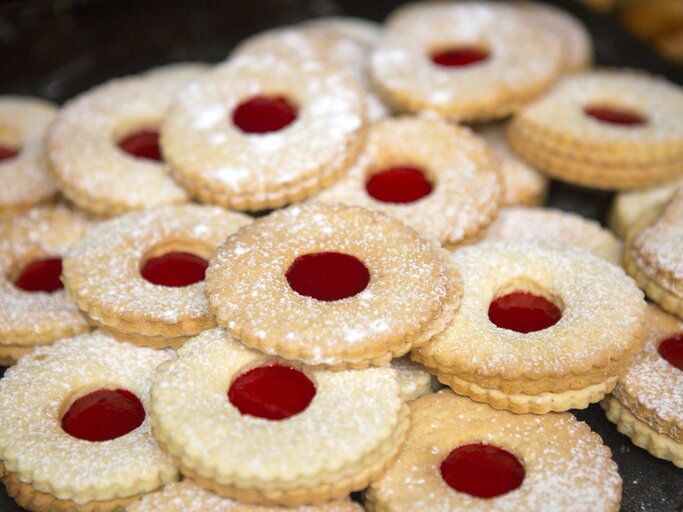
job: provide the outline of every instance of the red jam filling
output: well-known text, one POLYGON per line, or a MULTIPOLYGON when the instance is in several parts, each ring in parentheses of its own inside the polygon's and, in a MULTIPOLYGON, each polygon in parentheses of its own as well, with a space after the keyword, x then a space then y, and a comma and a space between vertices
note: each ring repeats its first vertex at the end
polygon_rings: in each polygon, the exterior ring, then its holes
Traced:
POLYGON ((171 287, 184 287, 204 280, 208 263, 204 258, 188 252, 174 251, 155 257, 148 259, 144 264, 141 270, 142 277, 153 284, 171 287))
POLYGON ((646 124, 646 118, 635 112, 615 107, 601 106, 589 106, 584 109, 585 114, 603 123, 625 126, 636 126, 646 124))
POLYGON ((553 303, 544 297, 527 292, 517 291, 500 297, 491 302, 488 313, 490 321, 499 327, 523 333, 527 333, 548 328, 557 323, 562 317, 561 310, 553 303))
POLYGON ((119 148, 133 157, 157 161, 163 161, 159 144, 159 135, 158 131, 152 130, 140 130, 127 136, 119 142, 119 148))
POLYGON ((88 441, 106 441, 120 437, 132 431, 141 425, 145 417, 145 410, 139 399, 132 392, 122 389, 111 390, 107 389, 100 389, 77 399, 63 416, 61 422, 62 429, 71 436, 88 441))
POLYGON ((301 412, 307 408, 316 393, 315 386, 305 374, 291 367, 276 364, 258 367, 241 374, 233 383, 228 390, 228 397, 230 401, 241 413, 261 418, 273 420, 280 420, 288 418, 301 412))
POLYGON ((32 292, 46 292, 50 293, 63 288, 63 284, 60 279, 62 268, 62 262, 61 258, 47 258, 34 261, 28 264, 21 272, 14 282, 15 286, 25 291, 32 292))
POLYGON ((232 114, 233 123, 245 133, 255 133, 259 134, 278 131, 286 127, 296 119, 298 114, 297 110, 286 98, 281 96, 273 97, 259 95, 251 98, 243 102, 236 107, 232 114))
POLYGON ((416 201, 430 194, 433 188, 432 184, 428 181, 423 172, 417 168, 406 166, 397 166, 380 171, 372 175, 366 184, 367 193, 374 198, 379 201, 391 203, 408 203, 416 201))
POLYGON ((432 54, 431 57, 432 62, 440 66, 449 67, 465 67, 488 59, 489 53, 479 48, 473 47, 458 47, 443 50, 432 54))
POLYGON ((15 148, 11 147, 5 146, 0 145, 0 162, 13 158, 19 154, 19 150, 15 148))
POLYGON ((683 371, 683 332, 666 339, 659 344, 658 350, 660 355, 668 362, 679 370, 683 371))
POLYGON ((291 288, 301 295, 324 301, 335 301, 354 296, 364 290, 369 283, 370 275, 366 266, 358 259, 348 254, 333 252, 324 252, 306 254, 298 257, 291 265, 285 275, 291 288))
POLYGON ((493 498, 517 489, 522 483, 525 477, 525 469, 516 456, 505 450, 492 445, 481 443, 473 443, 455 448, 442 463, 440 469, 443 480, 452 488, 457 491, 466 493, 479 498, 493 498))

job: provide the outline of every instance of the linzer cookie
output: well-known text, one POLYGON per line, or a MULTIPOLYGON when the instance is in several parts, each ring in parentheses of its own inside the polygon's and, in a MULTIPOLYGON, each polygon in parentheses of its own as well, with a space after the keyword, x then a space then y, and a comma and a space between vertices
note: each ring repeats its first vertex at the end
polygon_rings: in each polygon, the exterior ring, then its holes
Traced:
POLYGON ((391 361, 391 367, 396 371, 399 384, 400 395, 403 400, 407 401, 414 400, 439 388, 439 383, 423 366, 414 362, 408 356, 404 356, 391 361))
POLYGON ((602 403, 609 419, 617 425, 619 431, 630 437, 633 442, 657 457, 671 461, 676 465, 683 468, 683 322, 664 313, 654 306, 649 306, 647 316, 647 339, 644 349, 637 357, 634 363, 619 380, 611 396, 607 397, 602 403))
POLYGON ((350 75, 315 61, 307 62, 263 54, 233 58, 185 89, 172 107, 162 127, 161 142, 164 155, 174 168, 175 175, 193 196, 205 201, 240 210, 260 210, 279 207, 305 198, 334 181, 355 157, 364 139, 365 105, 362 88, 350 75))
POLYGON ((146 413, 155 367, 171 358, 169 353, 121 343, 99 332, 61 340, 50 346, 38 348, 6 372, 0 383, 0 454, 2 479, 9 493, 20 506, 35 512, 117 512, 144 493, 150 492, 179 478, 169 455, 163 454, 152 437, 150 423, 146 413))
POLYGON ((667 311, 683 319, 683 190, 679 188, 660 216, 652 225, 645 227, 641 224, 649 225, 652 214, 656 215, 658 210, 652 211, 640 221, 630 232, 625 245, 624 262, 627 272, 634 277, 647 296, 667 311))
POLYGON ((189 338, 216 324, 209 311, 204 291, 204 276, 208 260, 220 243, 251 220, 242 214, 226 211, 217 207, 193 205, 178 205, 161 207, 127 214, 100 224, 70 250, 64 260, 63 279, 70 296, 93 323, 118 338, 153 347, 176 347, 189 338))
POLYGON ((421 398, 411 403, 411 424, 406 441, 395 463, 382 478, 372 483, 367 492, 367 510, 374 512, 449 512, 540 511, 569 512, 574 511, 617 512, 620 506, 622 482, 609 449, 588 426, 567 413, 541 416, 515 415, 505 411, 497 411, 444 390, 421 398))
POLYGON ((0 101, 0 217, 27 209, 37 204, 50 200, 57 191, 52 179, 47 173, 42 160, 42 139, 44 131, 55 116, 56 108, 49 102, 35 98, 16 96, 1 96, 0 101))
POLYGON ((427 110, 437 112, 451 119, 470 121, 482 121, 506 117, 550 87, 557 77, 563 62, 563 52, 560 40, 514 7, 491 2, 445 2, 441 3, 417 3, 404 6, 389 17, 385 34, 371 55, 371 75, 379 94, 397 110, 413 112, 427 110))
POLYGON ((266 353, 312 365, 324 365, 337 368, 360 367, 387 362, 426 342, 444 329, 458 307, 460 296, 460 276, 448 259, 448 253, 434 242, 425 240, 399 221, 382 214, 358 208, 339 205, 309 205, 291 207, 258 220, 227 240, 212 259, 207 274, 207 298, 219 324, 243 343, 266 353))
POLYGON ((65 295, 60 277, 62 266, 62 257, 69 248, 84 235, 92 224, 84 216, 62 206, 52 207, 45 206, 32 209, 27 212, 0 220, 0 364, 5 365, 13 364, 19 357, 31 351, 35 346, 48 344, 60 338, 72 336, 88 330, 88 323, 72 302, 65 295))
POLYGON ((175 96, 182 87, 202 74, 206 68, 199 65, 177 65, 134 76, 110 81, 80 95, 66 104, 49 130, 46 139, 46 160, 63 194, 81 209, 102 216, 111 216, 133 210, 188 201, 186 193, 171 179, 165 157, 159 149, 158 133, 162 118, 175 96))
POLYGON ((525 159, 551 176, 567 182, 589 187, 608 189, 642 188, 665 182, 683 174, 683 93, 679 87, 660 78, 634 71, 600 70, 565 77, 552 91, 528 106, 512 120, 508 130, 508 137, 513 149, 525 159))
POLYGON ((317 196, 314 200, 326 203, 354 205, 388 214, 412 227, 425 237, 438 239, 442 244, 454 245, 476 238, 496 215, 502 192, 499 163, 484 143, 466 128, 459 127, 439 118, 402 117, 383 121, 370 127, 367 142, 358 159, 340 181, 317 196))
POLYGON ((532 208, 517 207, 503 209, 481 238, 481 242, 503 240, 537 240, 573 246, 584 249, 616 265, 621 265, 622 254, 623 250, 621 242, 610 232, 600 226, 597 222, 572 213, 550 208, 532 208))
POLYGON ((401 399, 395 372, 387 367, 334 371, 300 366, 248 349, 221 329, 212 329, 191 340, 180 349, 176 359, 161 367, 152 391, 151 414, 155 436, 173 456, 182 473, 200 485, 228 497, 247 503, 293 506, 322 503, 346 497, 350 492, 364 488, 393 462, 408 429, 408 409, 401 399))
POLYGON ((422 363, 444 383, 458 393, 500 409, 507 409, 516 413, 544 413, 585 407, 600 400, 614 388, 617 379, 630 365, 644 342, 644 319, 646 307, 642 293, 622 269, 582 250, 530 241, 503 241, 477 245, 456 251, 451 259, 463 276, 464 286, 461 307, 448 327, 424 346, 412 352, 413 359, 422 363))

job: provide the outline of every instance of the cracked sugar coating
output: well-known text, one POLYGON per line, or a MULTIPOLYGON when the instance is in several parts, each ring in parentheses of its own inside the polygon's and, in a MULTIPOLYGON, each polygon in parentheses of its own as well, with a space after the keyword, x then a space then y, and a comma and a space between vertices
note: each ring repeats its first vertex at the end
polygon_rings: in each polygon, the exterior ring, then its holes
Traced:
POLYGON ((331 204, 347 204, 381 212, 401 220, 427 238, 436 238, 443 244, 456 244, 475 237, 489 224, 496 214, 502 193, 499 164, 485 144, 468 129, 459 127, 435 117, 401 117, 377 123, 370 127, 366 144, 359 157, 339 182, 316 196, 313 200, 331 204), (367 180, 375 173, 392 167, 406 165, 421 169, 434 187, 430 194, 414 202, 397 204, 379 201, 371 196, 366 189, 367 180))
POLYGON ((456 120, 481 121, 504 117, 516 111, 524 104, 548 88, 557 77, 563 59, 561 41, 553 34, 539 28, 533 20, 526 17, 513 7, 490 2, 470 2, 454 3, 437 2, 432 4, 416 3, 402 7, 390 16, 385 34, 371 55, 371 76, 380 94, 397 109, 410 112, 430 110, 456 120), (485 48, 489 55, 487 59, 470 66, 458 68, 446 68, 434 65, 429 53, 453 47, 485 48))
POLYGON ((77 241, 81 238, 93 224, 81 214, 62 206, 35 208, 22 214, 2 219, 0 225, 0 363, 11 364, 21 355, 30 351, 34 346, 50 343, 57 339, 75 335, 88 330, 87 321, 61 289, 52 293, 38 292, 26 292, 14 286, 13 280, 25 266, 36 260, 61 256, 77 241))
POLYGON ((423 363, 444 382, 478 401, 486 401, 497 408, 511 408, 516 412, 548 412, 548 406, 561 410, 599 400, 616 383, 616 377, 630 365, 643 344, 645 305, 642 293, 622 269, 582 250, 532 241, 502 241, 481 244, 456 251, 451 258, 463 276, 464 286, 461 308, 447 328, 425 345, 412 353, 413 359, 423 363), (525 334, 497 327, 489 320, 488 311, 491 300, 514 291, 525 291, 547 297, 562 310, 562 318, 550 328, 525 334), (515 407, 505 402, 504 397, 514 395, 536 398, 543 407, 528 404, 515 407), (543 397, 576 391, 576 403, 562 402, 558 399, 556 403, 543 403, 543 397), (587 401, 584 394, 591 391, 591 396, 587 401))
POLYGON ((244 504, 228 498, 223 498, 199 486, 187 478, 181 482, 165 486, 161 491, 150 494, 126 507, 127 512, 275 512, 362 512, 363 508, 358 504, 350 500, 334 501, 319 505, 305 506, 294 508, 285 507, 252 505, 244 504))
POLYGON ((186 193, 169 175, 170 170, 168 164, 132 157, 118 147, 118 141, 131 133, 146 129, 157 130, 174 97, 186 84, 201 76, 206 68, 195 63, 160 68, 143 74, 112 80, 83 93, 66 104, 48 131, 45 152, 48 164, 62 192, 80 208, 100 216, 111 216, 133 210, 188 201, 186 193))
POLYGON ((620 503, 622 482, 609 449, 588 426, 567 413, 541 416, 515 415, 505 411, 497 411, 444 390, 411 402, 411 424, 406 441, 394 466, 380 479, 372 483, 367 493, 369 509, 375 512, 411 512, 415 511, 448 512, 455 510, 466 512, 568 511, 618 512, 620 503), (489 443, 509 451, 518 457, 524 466, 526 474, 521 486, 516 490, 492 499, 479 499, 454 490, 441 478, 440 465, 453 448, 475 442, 489 443))
POLYGON ((407 430, 407 409, 399 395, 399 387, 395 372, 386 366, 357 370, 333 371, 295 366, 309 377, 316 387, 316 395, 305 410, 284 420, 274 421, 243 414, 228 400, 227 392, 235 378, 246 370, 263 365, 288 363, 247 348, 221 329, 212 329, 189 341, 178 352, 178 357, 160 369, 152 391, 151 416, 156 436, 175 458, 184 474, 189 475, 203 486, 245 502, 272 503, 293 506, 305 503, 319 503, 344 497, 351 491, 361 489, 394 458, 407 430))
POLYGON ((434 242, 424 240, 399 221, 382 214, 358 208, 339 205, 309 205, 291 207, 258 220, 227 240, 218 250, 207 271, 207 297, 218 322, 243 343, 270 354, 314 365, 362 367, 386 362, 409 351, 411 347, 421 345, 444 328, 458 306, 460 294, 460 277, 448 260, 448 254, 434 242), (302 254, 339 251, 362 260, 370 274, 370 283, 357 295, 342 300, 326 302, 300 295, 290 288, 285 275, 292 262, 302 254))
POLYGON ((161 143, 166 160, 173 166, 175 175, 191 194, 201 200, 240 210, 259 210, 278 207, 301 200, 334 181, 356 155, 362 143, 365 120, 365 104, 361 87, 352 77, 316 61, 303 62, 264 54, 231 59, 185 89, 170 110, 161 130, 161 143), (231 114, 237 105, 257 95, 283 96, 298 108, 298 118, 283 130, 265 134, 245 134, 232 123, 231 114))
POLYGON ((584 249, 616 265, 621 265, 622 244, 612 233, 600 226, 597 222, 572 213, 550 208, 534 208, 515 207, 503 209, 482 237, 480 241, 513 240, 534 240, 558 243, 584 249))
MULTIPOLYGON (((69 500, 74 505, 82 505, 94 501, 103 501, 101 510, 109 510, 105 501, 123 499, 154 490, 177 479, 177 470, 173 467, 170 456, 161 452, 151 434, 151 425, 148 418, 135 430, 114 440, 96 443, 78 439, 61 430, 60 418, 65 403, 96 389, 116 387, 131 391, 147 406, 155 368, 172 357, 169 352, 136 347, 96 332, 60 340, 51 346, 37 348, 33 353, 22 358, 17 365, 8 370, 0 384, 0 456, 7 471, 3 480, 15 477, 35 491, 59 500, 69 500)), ((18 497, 20 505, 33 498, 27 492, 18 497)))
POLYGON ((57 190, 42 161, 42 137, 48 125, 55 117, 57 110, 53 104, 41 99, 19 96, 0 96, 0 146, 18 150, 19 154, 12 158, 0 161, 0 216, 18 212, 49 200, 56 194, 57 190))
POLYGON ((208 308, 203 281, 183 287, 170 287, 152 284, 141 276, 140 269, 149 257, 159 256, 171 251, 186 251, 208 259, 214 252, 216 247, 241 227, 251 223, 250 217, 211 206, 179 205, 161 207, 127 214, 100 224, 70 250, 64 260, 63 276, 66 288, 73 299, 94 322, 110 330, 119 337, 145 345, 158 346, 176 346, 187 338, 215 325, 215 321, 208 308))

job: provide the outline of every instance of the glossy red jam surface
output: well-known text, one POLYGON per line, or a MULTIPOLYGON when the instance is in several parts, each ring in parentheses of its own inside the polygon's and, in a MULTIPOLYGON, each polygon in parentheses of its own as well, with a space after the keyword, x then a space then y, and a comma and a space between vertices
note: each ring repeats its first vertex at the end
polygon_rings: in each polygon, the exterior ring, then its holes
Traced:
POLYGON ((679 370, 683 371, 683 332, 666 339, 659 344, 658 350, 660 355, 668 362, 679 370))
POLYGON ((491 302, 488 313, 490 321, 498 327, 524 333, 542 330, 552 326, 558 322, 562 316, 561 310, 553 303, 544 297, 526 292, 516 291, 500 297, 491 302))
POLYGON ((62 262, 61 258, 47 258, 34 261, 28 264, 21 272, 14 282, 15 286, 25 291, 34 292, 53 292, 63 288, 63 284, 60 279, 62 268, 62 262))
POLYGON ((119 148, 133 157, 157 161, 163 161, 159 144, 159 133, 154 130, 142 130, 128 135, 118 143, 119 148))
POLYGON ((129 391, 122 389, 100 389, 77 399, 63 416, 61 422, 62 429, 71 436, 88 441, 107 441, 123 436, 140 426, 145 418, 145 410, 138 397, 129 391))
POLYGON ((492 445, 481 443, 475 443, 461 446, 452 450, 440 467, 443 480, 452 488, 457 491, 466 493, 479 498, 491 498, 505 494, 520 487, 525 477, 525 469, 515 455, 505 450, 492 445))
POLYGON ((301 412, 307 408, 316 393, 315 386, 305 374, 298 370, 285 366, 276 364, 274 365, 257 367, 242 374, 233 382, 228 391, 228 397, 230 401, 241 413, 272 420, 280 420, 288 418, 301 412))
POLYGON ((428 195, 432 192, 433 187, 420 169, 407 166, 398 166, 379 171, 372 175, 366 183, 366 189, 368 194, 375 199, 379 201, 391 203, 408 203, 416 201, 428 195))
POLYGON ((273 97, 259 95, 246 100, 236 107, 232 114, 233 123, 245 133, 255 133, 259 134, 278 131, 286 127, 296 119, 298 114, 296 108, 283 96, 273 97))
POLYGON ((0 145, 0 162, 13 158, 19 154, 19 150, 15 148, 11 147, 5 146, 0 145))
POLYGON ((486 60, 489 56, 488 52, 475 47, 460 47, 442 50, 431 55, 432 62, 440 66, 449 67, 462 67, 486 60))
POLYGON ((141 275, 148 281, 154 284, 171 287, 181 287, 190 285, 204 280, 208 262, 201 257, 191 253, 185 252, 176 251, 166 253, 160 256, 148 259, 144 264, 141 271, 141 275))
POLYGON ((354 296, 364 290, 369 283, 370 275, 366 266, 359 260, 353 256, 347 254, 334 252, 324 252, 306 254, 298 257, 291 265, 285 275, 291 288, 301 295, 324 301, 335 301, 354 296))
POLYGON ((600 106, 589 106, 584 109, 585 114, 603 123, 627 126, 636 126, 646 124, 646 118, 635 112, 624 109, 620 109, 616 107, 600 106))

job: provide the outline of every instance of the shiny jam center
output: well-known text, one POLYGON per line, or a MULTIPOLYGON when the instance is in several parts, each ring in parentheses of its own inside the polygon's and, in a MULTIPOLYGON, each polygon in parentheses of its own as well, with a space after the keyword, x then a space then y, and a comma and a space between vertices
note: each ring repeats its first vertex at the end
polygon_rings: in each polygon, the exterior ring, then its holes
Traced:
POLYGON ((432 54, 431 59, 434 64, 445 67, 465 67, 488 59, 489 55, 487 51, 474 47, 465 46, 442 50, 432 54))
POLYGON ((76 400, 62 417, 61 424, 63 430, 70 435, 79 439, 89 441, 107 441, 123 436, 140 426, 145 418, 145 409, 136 395, 124 389, 101 389, 90 393, 76 400))
POLYGON ((271 420, 280 420, 288 418, 301 412, 307 408, 316 393, 315 386, 305 374, 291 367, 275 364, 255 368, 244 373, 235 380, 228 390, 229 401, 243 414, 271 420))
POLYGON ((335 301, 351 297, 363 291, 369 283, 370 275, 366 266, 359 260, 353 256, 347 254, 334 252, 324 252, 306 254, 298 257, 291 265, 285 275, 291 288, 301 295, 324 301, 335 301))
POLYGON ((505 450, 492 445, 481 443, 463 445, 454 449, 442 463, 440 469, 443 480, 454 490, 466 493, 479 498, 493 498, 507 493, 520 487, 525 477, 525 469, 516 456, 505 450))
POLYGON ((296 119, 298 114, 297 110, 285 97, 279 96, 274 97, 259 95, 246 100, 236 107, 232 114, 233 123, 245 133, 251 133, 260 134, 278 131, 286 127, 296 119))
POLYGON ((11 159, 15 157, 19 154, 19 150, 13 147, 5 146, 0 145, 0 162, 11 159))
POLYGON ((637 126, 646 124, 646 118, 635 112, 615 107, 603 106, 589 106, 584 109, 585 114, 594 119, 604 123, 625 126, 637 126))
POLYGON ((683 371, 683 333, 672 336, 664 340, 659 344, 658 351, 659 353, 666 361, 679 370, 683 371))
POLYGON ((204 258, 188 252, 175 251, 166 253, 162 255, 148 259, 144 264, 141 270, 142 277, 153 284, 171 287, 184 287, 204 280, 208 263, 204 258))
POLYGON ((425 175, 420 169, 407 166, 397 166, 380 171, 372 175, 366 184, 367 193, 376 200, 391 203, 410 203, 418 200, 430 194, 433 188, 432 184, 426 179, 425 175))
POLYGON ((62 268, 62 262, 61 258, 47 258, 45 259, 35 260, 24 267, 19 275, 13 282, 16 287, 29 292, 45 292, 49 293, 63 288, 63 284, 60 279, 62 268))
POLYGON ((561 310, 553 303, 544 297, 527 292, 518 291, 499 297, 491 302, 488 313, 490 321, 498 327, 524 333, 542 330, 552 326, 558 322, 562 316, 561 310))
POLYGON ((119 148, 128 154, 134 157, 156 161, 163 161, 159 144, 159 135, 158 131, 152 130, 141 130, 128 135, 118 143, 119 148))

